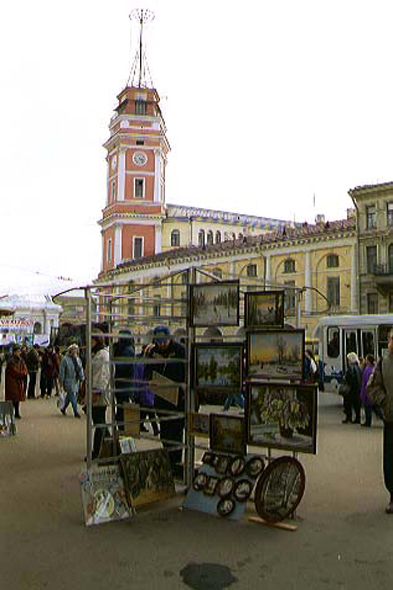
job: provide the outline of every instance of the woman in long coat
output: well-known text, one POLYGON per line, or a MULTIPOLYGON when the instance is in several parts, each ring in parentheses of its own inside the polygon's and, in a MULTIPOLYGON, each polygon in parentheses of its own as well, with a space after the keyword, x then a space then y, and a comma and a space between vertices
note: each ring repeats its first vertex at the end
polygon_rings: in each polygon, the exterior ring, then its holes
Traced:
POLYGON ((13 348, 12 354, 7 362, 5 373, 5 401, 12 401, 14 408, 16 418, 21 418, 19 408, 20 402, 25 400, 25 384, 28 371, 25 363, 21 357, 21 348, 16 344, 13 348))

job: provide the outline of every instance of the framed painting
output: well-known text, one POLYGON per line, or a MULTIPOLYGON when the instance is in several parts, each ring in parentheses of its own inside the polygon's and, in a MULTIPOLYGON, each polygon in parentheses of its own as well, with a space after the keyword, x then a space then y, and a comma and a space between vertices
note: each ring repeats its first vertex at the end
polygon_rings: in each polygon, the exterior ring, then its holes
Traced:
POLYGON ((175 494, 175 488, 168 453, 165 449, 155 449, 145 451, 123 454, 120 457, 120 462, 124 478, 126 492, 131 506, 136 507, 141 505, 164 500, 175 494))
POLYGON ((253 378, 261 378, 302 380, 304 372, 304 358, 305 336, 304 330, 270 330, 266 331, 247 332, 247 376, 253 378))
POLYGON ((188 416, 189 416, 188 429, 189 427, 189 434, 197 437, 201 437, 208 438, 209 436, 209 414, 205 414, 197 412, 190 412, 188 416))
POLYGON ((245 455, 246 451, 245 422, 244 418, 241 416, 225 416, 217 414, 210 414, 210 448, 214 451, 233 453, 240 455, 245 455))
POLYGON ((249 383, 247 387, 246 406, 247 428, 247 443, 252 446, 290 450, 290 451, 316 454, 317 408, 317 389, 316 385, 281 384, 269 382, 270 383, 249 383))
POLYGON ((235 326, 239 325, 239 281, 228 281, 224 282, 206 283, 190 285, 190 325, 194 327, 225 326, 235 326))
POLYGON ((234 391, 239 392, 242 387, 243 365, 243 343, 216 343, 218 344, 196 343, 193 349, 193 380, 195 389, 222 391, 234 391))
POLYGON ((245 328, 252 329, 282 329, 284 326, 284 291, 261 291, 259 292, 249 292, 245 293, 245 328))

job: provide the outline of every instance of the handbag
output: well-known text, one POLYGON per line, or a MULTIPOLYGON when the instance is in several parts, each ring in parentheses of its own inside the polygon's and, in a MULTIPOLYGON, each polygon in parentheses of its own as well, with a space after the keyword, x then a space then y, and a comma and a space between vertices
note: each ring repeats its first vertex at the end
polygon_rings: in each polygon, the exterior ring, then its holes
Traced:
POLYGON ((351 391, 351 388, 349 384, 345 382, 341 383, 338 389, 338 393, 344 397, 349 395, 351 391))
POLYGON ((387 393, 384 384, 382 372, 382 363, 383 362, 379 361, 375 369, 369 378, 366 387, 366 392, 371 404, 378 406, 383 407, 385 401, 387 397, 387 393))

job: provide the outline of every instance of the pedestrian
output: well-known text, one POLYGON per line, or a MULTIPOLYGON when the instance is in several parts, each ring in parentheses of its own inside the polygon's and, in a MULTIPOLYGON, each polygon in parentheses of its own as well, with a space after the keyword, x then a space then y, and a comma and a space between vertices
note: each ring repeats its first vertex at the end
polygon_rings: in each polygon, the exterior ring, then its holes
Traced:
POLYGON ((60 389, 59 372, 60 364, 62 357, 61 353, 60 352, 60 347, 56 345, 54 348, 53 357, 55 366, 54 375, 53 379, 56 393, 54 394, 59 397, 60 389))
MULTIPOLYGON (((145 370, 145 364, 141 362, 134 365, 134 386, 135 388, 133 396, 135 400, 143 409, 140 410, 140 419, 142 420, 140 428, 141 432, 150 432, 143 421, 148 418, 149 418, 153 431, 153 436, 158 436, 160 432, 157 422, 157 417, 154 410, 155 400, 155 394, 150 390, 148 382, 145 376, 149 372, 145 370)), ((144 356, 146 345, 144 345, 141 352, 140 357, 144 356)))
MULTIPOLYGON (((185 379, 185 347, 171 338, 169 327, 161 325, 156 327, 153 332, 153 342, 147 345, 145 349, 145 356, 153 359, 157 359, 157 363, 152 365, 146 365, 147 375, 152 376, 153 371, 160 374, 174 382, 179 383, 184 383, 185 379)), ((185 422, 183 417, 179 418, 164 415, 166 411, 172 411, 184 412, 185 406, 185 397, 183 389, 179 386, 178 391, 178 400, 176 406, 159 395, 155 395, 155 406, 158 410, 162 410, 164 420, 160 420, 160 437, 164 446, 168 449, 171 466, 174 475, 183 477, 182 454, 182 449, 171 450, 171 447, 183 444, 183 437, 185 422)))
POLYGON ((360 426, 367 427, 372 427, 372 415, 373 411, 381 420, 382 418, 382 413, 379 407, 372 404, 367 393, 367 384, 371 375, 375 369, 375 360, 373 354, 368 354, 365 359, 364 368, 362 374, 362 381, 360 397, 361 397, 361 402, 364 409, 365 416, 365 420, 360 426))
POLYGON ((12 349, 12 355, 8 358, 5 373, 5 401, 12 401, 14 407, 15 417, 19 419, 21 418, 19 405, 21 401, 25 401, 25 380, 28 374, 28 371, 25 363, 21 357, 21 350, 20 346, 15 344, 12 349))
POLYGON ((84 379, 84 374, 82 364, 78 354, 78 345, 74 343, 68 347, 66 356, 65 354, 61 361, 59 371, 59 381, 61 386, 66 394, 63 407, 60 408, 61 413, 65 416, 68 405, 71 404, 75 417, 80 418, 77 406, 77 395, 79 391, 80 384, 84 379))
POLYGON ((305 381, 309 383, 318 383, 319 379, 318 372, 318 367, 314 356, 311 350, 305 350, 305 381))
POLYGON ((345 419, 341 422, 348 423, 360 424, 360 418, 361 402, 360 398, 361 380, 361 372, 359 364, 359 360, 357 354, 351 351, 347 356, 348 367, 344 377, 344 382, 348 387, 348 391, 344 396, 343 405, 344 407, 345 419), (353 411, 355 416, 352 420, 352 415, 353 411))
POLYGON ((37 376, 40 364, 40 358, 38 353, 39 345, 35 343, 30 349, 27 354, 25 362, 28 370, 29 380, 27 396, 28 399, 35 399, 35 392, 37 376))
POLYGON ((119 426, 119 430, 124 430, 124 409, 123 405, 131 400, 132 396, 133 381, 134 375, 134 367, 132 361, 135 356, 135 347, 134 340, 129 330, 120 330, 119 335, 118 342, 113 345, 113 355, 115 366, 115 388, 116 410, 116 420, 119 426))
POLYGON ((223 408, 223 411, 228 411, 229 409, 232 405, 237 406, 240 410, 244 410, 245 403, 244 396, 242 392, 238 392, 240 393, 232 393, 228 394, 225 400, 223 408))
POLYGON ((383 415, 384 426, 383 435, 383 468, 385 485, 390 495, 389 502, 385 510, 387 514, 393 514, 393 328, 388 333, 388 353, 377 365, 374 371, 372 382, 373 387, 379 387, 383 393, 383 401, 381 401, 381 408, 383 415))
POLYGON ((41 398, 49 397, 50 399, 54 383, 54 377, 56 369, 56 360, 53 352, 53 348, 50 344, 44 351, 42 356, 41 365, 41 376, 40 380, 41 398))
POLYGON ((106 414, 107 408, 110 402, 109 396, 110 382, 110 361, 108 348, 106 347, 103 332, 97 328, 93 328, 94 332, 94 336, 92 336, 92 420, 95 427, 93 443, 92 458, 94 459, 98 458, 103 438, 108 435, 108 430, 106 426, 106 414))
MULTIPOLYGON (((21 357, 22 359, 25 363, 26 365, 26 360, 28 352, 28 348, 26 344, 22 344, 21 347, 21 357)), ((26 397, 28 382, 28 375, 25 376, 24 385, 24 391, 25 397, 26 397)))

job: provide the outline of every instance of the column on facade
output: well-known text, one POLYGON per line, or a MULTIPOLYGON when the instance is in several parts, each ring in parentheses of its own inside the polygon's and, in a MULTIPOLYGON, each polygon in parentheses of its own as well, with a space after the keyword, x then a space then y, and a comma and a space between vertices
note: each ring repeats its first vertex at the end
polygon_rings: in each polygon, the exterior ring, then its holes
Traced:
POLYGON ((351 249, 351 277, 350 298, 351 312, 358 312, 358 296, 357 263, 357 248, 354 244, 351 249))
POLYGON ((160 150, 156 149, 155 151, 154 149, 155 161, 154 186, 154 202, 160 202, 160 195, 161 173, 161 157, 160 150))
POLYGON ((161 253, 162 249, 162 230, 161 219, 155 226, 155 253, 157 254, 161 253))
POLYGON ((125 201, 125 187, 126 165, 126 149, 121 147, 119 151, 118 174, 118 182, 117 201, 125 201))
POLYGON ((118 265, 121 262, 122 258, 122 227, 119 223, 115 226, 114 241, 114 266, 118 265))
POLYGON ((311 252, 306 250, 305 257, 305 288, 306 286, 305 293, 305 313, 312 313, 312 289, 311 291, 312 283, 311 257, 311 252))

